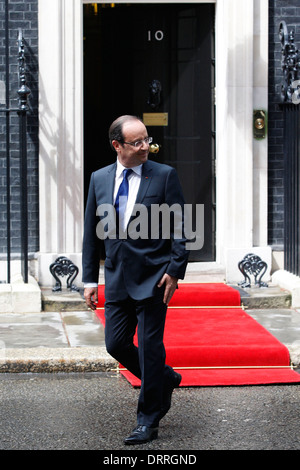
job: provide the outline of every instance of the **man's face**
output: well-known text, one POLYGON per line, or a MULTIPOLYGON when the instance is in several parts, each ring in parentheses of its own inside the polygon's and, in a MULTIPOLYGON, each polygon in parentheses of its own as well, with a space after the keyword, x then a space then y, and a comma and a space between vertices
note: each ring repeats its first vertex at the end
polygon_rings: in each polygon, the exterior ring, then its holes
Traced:
POLYGON ((149 144, 144 141, 148 136, 147 130, 144 124, 137 120, 135 121, 129 121, 123 125, 123 134, 124 142, 112 141, 113 146, 117 152, 120 163, 125 167, 130 168, 141 164, 146 162, 148 158, 149 150, 149 144), (139 141, 143 144, 136 147, 133 145, 129 145, 139 141))

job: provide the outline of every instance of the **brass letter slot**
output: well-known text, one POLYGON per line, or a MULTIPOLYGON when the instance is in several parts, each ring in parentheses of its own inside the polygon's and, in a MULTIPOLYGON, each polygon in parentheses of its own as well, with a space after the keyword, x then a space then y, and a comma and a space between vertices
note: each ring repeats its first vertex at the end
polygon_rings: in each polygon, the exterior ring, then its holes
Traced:
POLYGON ((143 121, 146 127, 147 126, 168 126, 168 113, 143 113, 143 121))

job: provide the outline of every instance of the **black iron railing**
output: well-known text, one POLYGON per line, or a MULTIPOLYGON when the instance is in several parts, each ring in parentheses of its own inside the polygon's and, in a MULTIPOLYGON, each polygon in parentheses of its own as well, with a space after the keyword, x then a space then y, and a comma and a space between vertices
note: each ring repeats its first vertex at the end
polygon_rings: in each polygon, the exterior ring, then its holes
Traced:
POLYGON ((300 202, 299 198, 300 194, 299 190, 300 176, 300 53, 297 48, 294 41, 294 30, 288 31, 286 24, 283 20, 279 28, 279 35, 281 43, 283 79, 281 89, 281 96, 284 120, 284 268, 288 271, 296 275, 300 275, 300 202))
POLYGON ((6 213, 7 264, 7 283, 11 283, 11 184, 10 175, 11 167, 10 134, 10 117, 11 113, 17 113, 19 120, 19 149, 20 171, 20 193, 21 239, 21 270, 24 282, 28 283, 28 226, 27 165, 27 100, 30 91, 26 84, 25 65, 25 43, 21 29, 19 29, 16 38, 18 45, 19 77, 19 87, 15 94, 19 96, 18 108, 10 107, 10 71, 9 38, 9 17, 8 0, 5 1, 5 53, 6 63, 5 67, 6 99, 6 107, 0 108, 0 112, 5 113, 6 117, 6 213))
POLYGON ((300 237, 299 233, 300 227, 300 211, 299 190, 300 150, 300 107, 293 104, 284 104, 284 132, 285 136, 284 141, 284 268, 288 271, 296 275, 300 275, 300 237))

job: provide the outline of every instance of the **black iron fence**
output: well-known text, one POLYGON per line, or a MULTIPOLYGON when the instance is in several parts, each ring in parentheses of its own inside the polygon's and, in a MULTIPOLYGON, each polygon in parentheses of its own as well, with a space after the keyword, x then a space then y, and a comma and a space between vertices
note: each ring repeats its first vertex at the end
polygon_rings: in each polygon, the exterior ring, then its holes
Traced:
POLYGON ((300 53, 296 47, 294 40, 294 30, 288 31, 286 24, 283 20, 279 28, 279 35, 281 43, 282 53, 282 60, 283 80, 281 90, 281 95, 284 118, 284 227, 284 268, 288 271, 296 275, 300 275, 300 202, 299 198, 300 194, 299 186, 300 180, 300 53))
POLYGON ((284 152, 285 156, 284 167, 284 206, 285 210, 284 215, 284 268, 288 271, 296 275, 300 275, 300 236, 299 232, 300 228, 300 212, 299 189, 300 152, 300 112, 299 105, 287 104, 284 107, 284 121, 285 131, 284 152))
POLYGON ((28 218, 27 175, 27 139, 26 135, 27 123, 27 99, 30 91, 26 84, 25 63, 25 53, 24 55, 25 42, 21 28, 16 33, 16 41, 18 45, 19 79, 19 87, 15 92, 18 97, 18 106, 14 108, 10 106, 10 65, 9 42, 9 22, 8 1, 6 1, 5 16, 5 98, 5 106, 0 108, 0 112, 5 114, 5 130, 6 140, 5 144, 6 172, 6 232, 7 250, 6 254, 7 262, 7 283, 11 283, 11 181, 11 166, 10 117, 13 112, 17 114, 19 122, 19 161, 20 183, 20 199, 21 241, 21 270, 24 282, 28 283, 28 218))

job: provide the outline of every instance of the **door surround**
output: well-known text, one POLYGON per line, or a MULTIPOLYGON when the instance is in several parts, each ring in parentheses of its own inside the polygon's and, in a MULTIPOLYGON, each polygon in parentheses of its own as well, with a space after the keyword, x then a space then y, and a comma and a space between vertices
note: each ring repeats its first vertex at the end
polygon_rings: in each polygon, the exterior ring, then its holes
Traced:
MULTIPOLYGON (((216 3, 216 209, 216 261, 224 266, 228 263, 227 255, 230 250, 256 246, 267 247, 267 139, 259 142, 253 140, 252 127, 252 109, 267 109, 268 29, 268 0, 232 0, 200 1, 189 1, 189 3, 216 3)), ((52 285, 49 265, 61 254, 68 256, 81 268, 81 256, 84 208, 83 199, 83 20, 82 7, 84 3, 93 3, 85 0, 39 0, 39 115, 40 149, 39 155, 40 211, 40 250, 38 254, 38 279, 41 285, 52 285)), ((184 3, 179 1, 154 0, 148 3, 184 3)))

